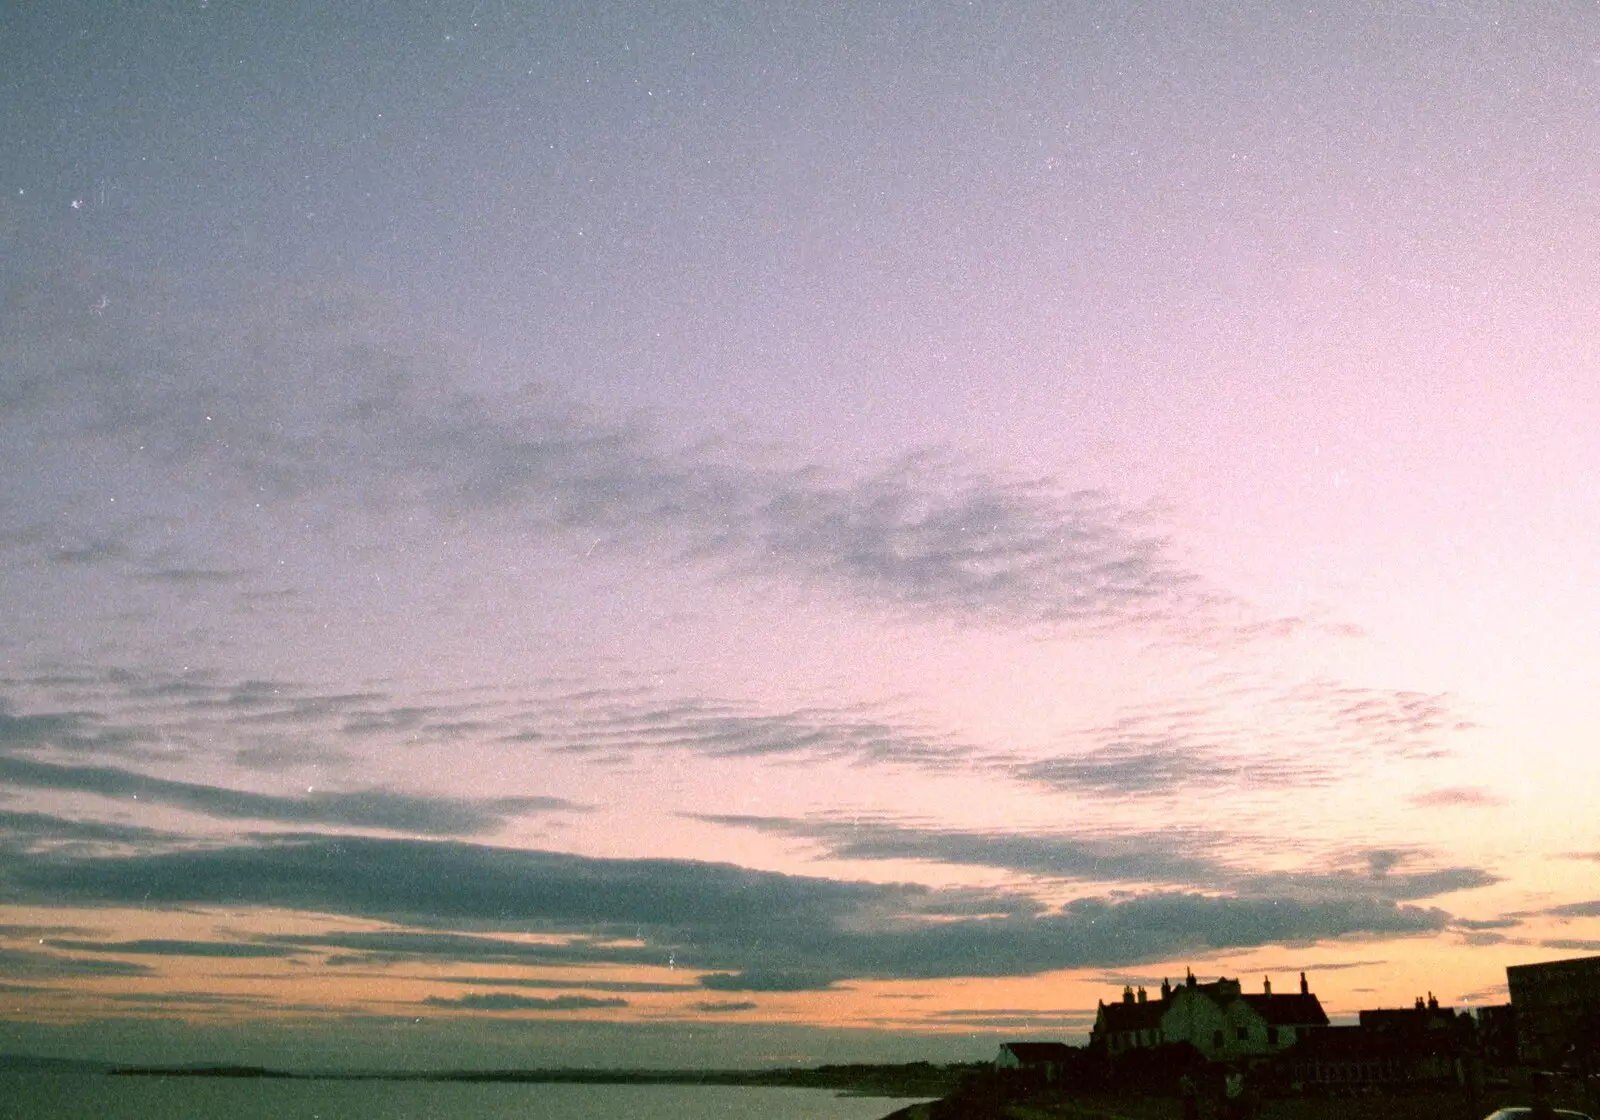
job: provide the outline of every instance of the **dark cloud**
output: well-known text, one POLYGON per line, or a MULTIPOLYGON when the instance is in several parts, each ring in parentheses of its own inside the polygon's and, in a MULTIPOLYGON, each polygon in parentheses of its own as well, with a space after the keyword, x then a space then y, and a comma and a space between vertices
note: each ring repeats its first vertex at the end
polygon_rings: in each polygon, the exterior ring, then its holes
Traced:
POLYGON ((104 998, 116 1003, 146 1005, 157 1007, 229 1007, 261 1009, 282 1007, 278 1001, 238 994, 225 994, 193 992, 156 993, 150 992, 108 993, 104 998))
POLYGON ((147 846, 178 841, 180 837, 176 834, 142 827, 71 819, 39 812, 16 812, 0 810, 0 847, 28 849, 66 844, 147 846))
POLYGON ((1579 918, 1600 917, 1600 899, 1555 906, 1540 912, 1548 916, 1562 918, 1579 918))
POLYGON ((447 959, 533 963, 672 964, 702 973, 702 988, 730 991, 817 989, 846 979, 1026 975, 1054 969, 1139 963, 1198 953, 1345 937, 1386 937, 1439 932, 1450 915, 1377 897, 1221 897, 1170 891, 1125 898, 1077 900, 1054 912, 1024 908, 985 917, 937 917, 941 893, 928 888, 806 878, 689 861, 600 859, 441 842, 304 837, 267 839, 248 846, 131 856, 39 856, 5 861, 2 882, 12 898, 66 904, 216 905, 284 908, 422 923, 566 934, 569 940, 525 943, 494 937, 406 930, 271 938, 270 943, 376 955, 415 954, 447 959))
POLYGON ((734 973, 709 973, 700 978, 701 986, 710 990, 737 992, 794 992, 829 989, 841 978, 837 973, 826 974, 814 971, 761 969, 757 968, 734 973))
POLYGON ((716 1014, 741 1012, 756 1009, 759 1005, 753 1001, 731 1001, 727 1002, 700 1002, 692 1005, 692 1009, 701 1012, 716 1014))
POLYGON ((178 807, 222 819, 345 825, 433 835, 474 835, 494 831, 512 817, 536 812, 581 811, 579 806, 554 797, 512 797, 480 800, 413 796, 378 790, 339 792, 318 791, 296 796, 277 796, 152 777, 118 767, 71 766, 0 755, 0 781, 17 787, 86 793, 113 798, 131 798, 178 807))
POLYGON ((729 865, 677 860, 602 860, 555 853, 453 843, 356 837, 290 836, 249 845, 135 856, 75 859, 39 857, 13 862, 6 877, 18 887, 65 899, 144 901, 155 904, 204 903, 286 906, 317 911, 440 922, 471 921, 500 924, 528 921, 589 925, 747 924, 758 929, 799 921, 826 924, 866 903, 902 897, 910 890, 755 872, 729 865))
POLYGON ((1022 1032, 1083 1032, 1092 1026, 1096 1018, 1093 1012, 1064 1012, 1059 1009, 989 1009, 978 1008, 935 1011, 928 1018, 941 1027, 966 1027, 988 1030, 1008 1030, 1022 1032))
POLYGON ((1503 918, 1477 920, 1460 918, 1455 919, 1453 925, 1462 929, 1476 931, 1494 930, 1516 928, 1522 924, 1520 919, 1513 917, 1501 917, 1503 918))
POLYGON ((137 955, 232 958, 278 958, 292 956, 301 951, 291 947, 242 942, 204 941, 161 939, 147 939, 113 942, 59 939, 50 939, 45 942, 51 947, 76 951, 125 955, 137 955))
POLYGON ((1546 939, 1538 943, 1541 947, 1567 951, 1582 952, 1587 953, 1600 952, 1600 939, 1546 939))
POLYGON ((146 729, 127 726, 105 726, 101 714, 84 710, 14 715, 10 703, 0 697, 0 753, 46 746, 80 752, 121 753, 132 747, 150 743, 155 736, 146 729))
POLYGON ((36 951, 0 948, 0 973, 15 978, 93 977, 99 976, 120 977, 152 975, 153 970, 144 965, 114 960, 83 959, 36 951))
POLYGON ((427 976, 428 982, 468 985, 483 987, 504 987, 538 989, 582 990, 624 993, 656 993, 681 992, 694 989, 697 985, 690 983, 677 984, 642 981, 623 981, 591 979, 579 977, 563 979, 480 976, 455 977, 427 976))
POLYGON ((621 998, 600 998, 577 995, 567 995, 549 998, 529 997, 506 993, 472 993, 455 998, 428 997, 422 1002, 429 1006, 480 1011, 528 1011, 553 1012, 626 1007, 629 1001, 621 998))

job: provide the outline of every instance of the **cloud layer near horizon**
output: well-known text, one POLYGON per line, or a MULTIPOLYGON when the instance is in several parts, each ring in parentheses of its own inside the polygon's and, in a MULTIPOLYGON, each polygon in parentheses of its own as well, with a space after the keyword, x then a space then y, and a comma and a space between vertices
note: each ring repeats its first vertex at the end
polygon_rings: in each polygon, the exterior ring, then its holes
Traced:
MULTIPOLYGON (((686 860, 611 860, 447 842, 311 836, 264 839, 252 844, 144 855, 5 857, 0 877, 12 898, 69 905, 210 906, 280 908, 400 923, 396 933, 338 933, 266 939, 265 944, 359 955, 363 959, 418 957, 541 964, 666 964, 703 971, 702 986, 721 991, 800 990, 856 979, 1026 975, 1094 965, 1110 967, 1224 950, 1352 936, 1383 937, 1435 933, 1451 921, 1445 911, 1397 903, 1381 891, 1317 899, 1299 895, 1215 896, 1183 892, 1155 892, 1126 898, 1080 898, 1054 910, 1006 893, 856 882, 779 874, 686 860), (495 938, 494 931, 532 931, 561 936, 535 944, 495 938)), ((178 953, 182 944, 134 944, 130 952, 178 953)))

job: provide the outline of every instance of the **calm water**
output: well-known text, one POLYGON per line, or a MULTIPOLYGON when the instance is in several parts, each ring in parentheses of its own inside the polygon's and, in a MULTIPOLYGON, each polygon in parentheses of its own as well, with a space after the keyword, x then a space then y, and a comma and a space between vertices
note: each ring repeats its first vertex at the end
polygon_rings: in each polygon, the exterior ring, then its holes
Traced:
POLYGON ((540 1120, 688 1120, 694 1118, 753 1120, 877 1120, 911 1101, 882 1098, 851 1098, 816 1089, 668 1086, 461 1084, 120 1077, 74 1074, 0 1072, 0 1118, 7 1120, 204 1120, 540 1120))

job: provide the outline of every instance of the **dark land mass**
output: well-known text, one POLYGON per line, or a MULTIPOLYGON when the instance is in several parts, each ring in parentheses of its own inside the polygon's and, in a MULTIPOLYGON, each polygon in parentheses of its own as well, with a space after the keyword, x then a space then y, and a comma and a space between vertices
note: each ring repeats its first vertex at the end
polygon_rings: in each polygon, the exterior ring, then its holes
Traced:
POLYGON ((974 1066, 935 1066, 924 1062, 900 1065, 826 1065, 817 1067, 734 1070, 694 1070, 565 1068, 513 1070, 364 1072, 291 1072, 251 1066, 116 1067, 109 1070, 112 1075, 154 1077, 274 1078, 304 1080, 370 1080, 483 1083, 655 1084, 816 1088, 862 1096, 907 1097, 941 1097, 953 1093, 974 1071, 974 1066))

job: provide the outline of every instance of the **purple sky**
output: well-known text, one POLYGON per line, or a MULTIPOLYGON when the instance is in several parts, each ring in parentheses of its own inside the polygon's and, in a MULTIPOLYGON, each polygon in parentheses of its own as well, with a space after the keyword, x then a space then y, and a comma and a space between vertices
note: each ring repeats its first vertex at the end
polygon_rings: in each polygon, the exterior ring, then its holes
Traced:
POLYGON ((1598 951, 1600 479, 1600 16, 1590 4, 1377 0, 1307 12, 1273 4, 849 4, 799 13, 737 6, 418 4, 372 16, 194 0, 116 11, 86 2, 29 9, 0 27, 0 625, 0 1050, 296 1064, 735 1064, 854 1057, 986 1057, 1003 1036, 1080 1037, 1098 999, 1164 976, 1308 972, 1331 1013, 1412 1001, 1501 1002, 1505 965, 1598 951))

